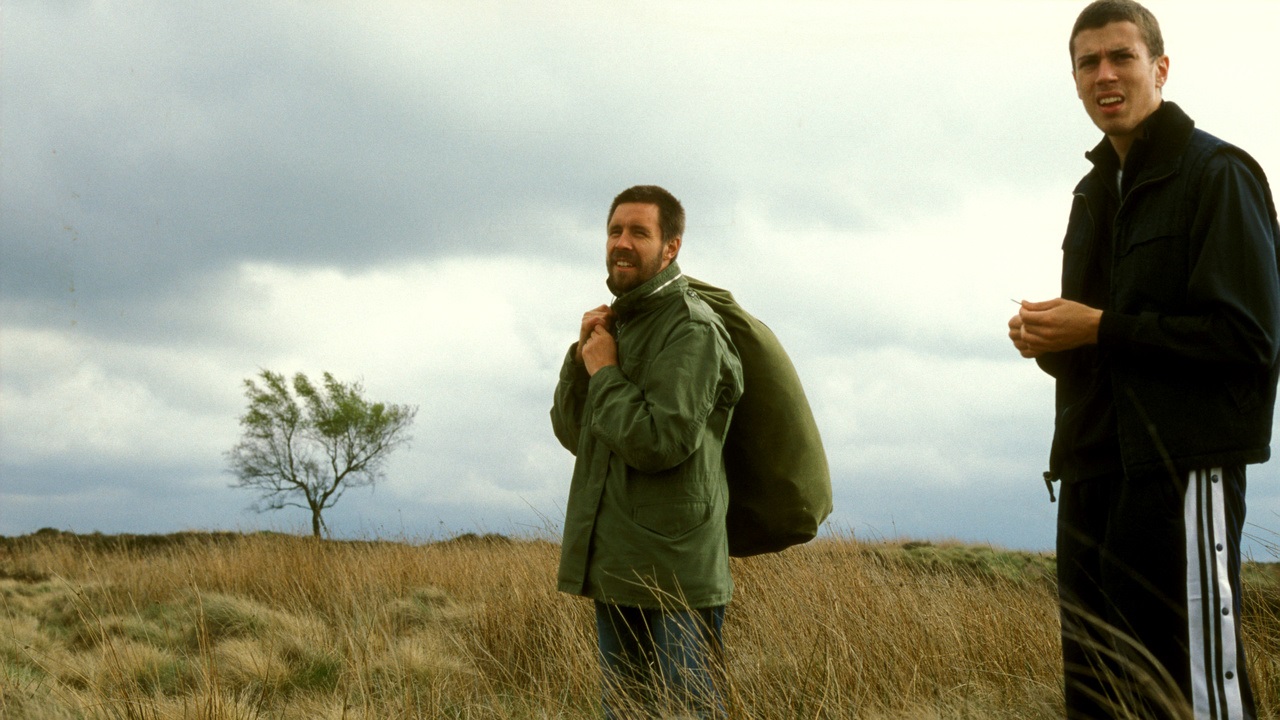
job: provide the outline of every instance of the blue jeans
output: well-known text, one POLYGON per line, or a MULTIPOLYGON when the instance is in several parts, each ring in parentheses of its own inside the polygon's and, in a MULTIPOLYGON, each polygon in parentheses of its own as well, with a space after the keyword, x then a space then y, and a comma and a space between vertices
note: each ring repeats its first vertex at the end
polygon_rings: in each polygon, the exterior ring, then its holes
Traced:
POLYGON ((725 716, 724 704, 718 688, 723 678, 723 654, 722 631, 725 607, 673 610, 645 609, 607 604, 597 601, 595 605, 600 657, 603 679, 603 702, 606 719, 634 718, 639 713, 652 717, 667 717, 677 713, 691 713, 700 718, 721 718, 725 716))

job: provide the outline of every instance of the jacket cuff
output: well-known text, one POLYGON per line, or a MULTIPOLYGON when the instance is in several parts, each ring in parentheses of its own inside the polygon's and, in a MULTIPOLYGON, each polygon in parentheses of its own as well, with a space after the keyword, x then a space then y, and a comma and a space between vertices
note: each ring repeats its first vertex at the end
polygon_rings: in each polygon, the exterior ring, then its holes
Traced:
POLYGON ((560 381, 571 384, 580 384, 585 385, 589 379, 585 366, 577 363, 576 359, 577 343, 573 343, 569 348, 561 367, 560 374, 560 381))
POLYGON ((1135 316, 1118 313, 1114 311, 1104 311, 1099 321, 1098 334, 1098 345, 1103 347, 1114 346, 1125 342, 1134 335, 1139 318, 1135 316))
POLYGON ((609 365, 601 368, 593 375, 588 375, 584 367, 582 371, 583 376, 587 379, 589 396, 594 397, 598 392, 598 388, 609 380, 616 372, 621 378, 620 369, 617 365, 609 365))

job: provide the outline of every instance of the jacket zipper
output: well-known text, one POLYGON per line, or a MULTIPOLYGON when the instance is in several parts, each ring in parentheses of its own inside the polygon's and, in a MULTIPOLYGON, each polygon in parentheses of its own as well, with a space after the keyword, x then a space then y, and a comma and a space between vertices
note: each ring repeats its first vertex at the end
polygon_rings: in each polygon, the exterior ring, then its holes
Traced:
MULTIPOLYGON (((1118 222, 1130 200, 1139 191, 1148 186, 1168 180, 1176 174, 1178 169, 1174 168, 1161 175, 1144 179, 1140 181, 1121 197, 1119 206, 1111 223, 1112 245, 1111 271, 1109 275, 1109 284, 1108 293, 1111 304, 1115 306, 1115 298, 1116 268, 1119 250, 1118 239, 1118 222)), ((1125 466, 1125 443, 1120 440, 1119 416, 1117 412, 1116 432, 1122 466, 1125 466)), ((1113 403, 1121 396, 1117 391, 1115 376, 1111 373, 1113 403)), ((1132 396, 1132 390, 1126 387, 1126 393, 1132 396)))

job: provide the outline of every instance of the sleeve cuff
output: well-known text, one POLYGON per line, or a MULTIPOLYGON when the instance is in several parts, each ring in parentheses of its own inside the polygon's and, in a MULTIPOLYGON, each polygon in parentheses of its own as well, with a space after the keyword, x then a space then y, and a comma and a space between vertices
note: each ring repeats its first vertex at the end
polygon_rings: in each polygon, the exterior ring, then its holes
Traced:
POLYGON ((560 373, 560 378, 562 382, 574 384, 581 384, 585 385, 589 378, 584 365, 581 365, 576 362, 576 355, 577 343, 573 343, 569 348, 564 360, 560 373))
POLYGON ((590 396, 594 396, 596 390, 616 373, 620 374, 620 369, 615 365, 610 365, 600 368, 593 376, 587 374, 585 368, 582 369, 582 374, 588 383, 588 392, 590 396))
POLYGON ((1123 314, 1112 311, 1104 311, 1099 321, 1098 334, 1098 346, 1114 346, 1122 343, 1133 336, 1138 321, 1138 317, 1123 314))

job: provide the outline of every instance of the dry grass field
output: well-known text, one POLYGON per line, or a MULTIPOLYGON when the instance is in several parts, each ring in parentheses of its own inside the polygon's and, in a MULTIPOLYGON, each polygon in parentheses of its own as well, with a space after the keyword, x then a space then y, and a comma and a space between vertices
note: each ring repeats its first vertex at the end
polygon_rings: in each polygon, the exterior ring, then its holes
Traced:
MULTIPOLYGON (((0 718, 30 720, 119 718, 157 720, 492 718, 598 718, 593 616, 589 602, 554 592, 557 547, 551 542, 485 536, 439 543, 322 541, 282 535, 75 536, 45 530, 32 536, 0 539, 0 718)), ((980 547, 826 539, 784 553, 735 561, 736 596, 726 620, 731 711, 737 718, 1050 718, 1059 715, 1061 699, 1052 557, 980 547)), ((1272 565, 1248 566, 1245 627, 1263 717, 1280 713, 1280 594, 1272 565)))

